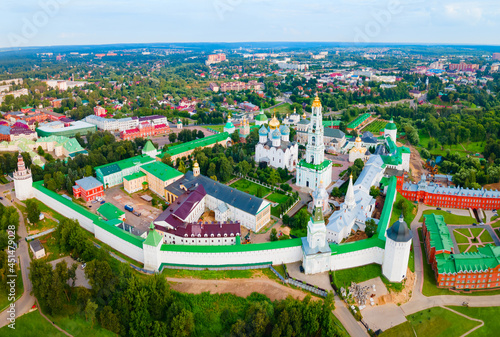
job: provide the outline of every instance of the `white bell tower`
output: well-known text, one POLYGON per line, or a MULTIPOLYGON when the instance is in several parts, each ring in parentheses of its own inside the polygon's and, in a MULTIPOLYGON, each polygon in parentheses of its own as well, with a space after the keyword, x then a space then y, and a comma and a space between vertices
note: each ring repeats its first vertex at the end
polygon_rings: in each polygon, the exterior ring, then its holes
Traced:
POLYGON ((20 200, 24 200, 29 199, 34 197, 33 189, 32 185, 33 181, 32 176, 30 169, 26 168, 23 158, 20 153, 18 157, 17 171, 13 173, 15 194, 16 194, 16 198, 20 200))

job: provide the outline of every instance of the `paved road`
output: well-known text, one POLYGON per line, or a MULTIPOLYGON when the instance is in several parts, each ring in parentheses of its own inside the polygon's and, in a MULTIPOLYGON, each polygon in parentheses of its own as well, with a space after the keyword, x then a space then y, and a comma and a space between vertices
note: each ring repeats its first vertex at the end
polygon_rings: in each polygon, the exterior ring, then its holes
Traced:
POLYGON ((369 336, 365 328, 359 322, 355 320, 353 316, 347 308, 342 300, 335 294, 335 309, 333 313, 342 324, 349 334, 350 336, 354 337, 369 336))
MULTIPOLYGON (((22 213, 18 210, 20 222, 18 230, 18 234, 20 237, 19 246, 16 251, 16 257, 21 263, 22 276, 24 287, 24 292, 20 299, 15 302, 16 314, 16 318, 28 312, 35 302, 35 298, 30 293, 32 290, 32 285, 29 276, 29 268, 31 261, 28 250, 29 248, 27 242, 23 239, 27 236, 27 232, 24 219, 22 213)), ((0 313, 0 328, 10 323, 7 319, 10 317, 6 310, 0 313)), ((5 185, 0 186, 0 191, 3 196, 3 191, 10 190, 13 188, 13 182, 5 185)), ((4 206, 11 206, 13 205, 5 198, 0 201, 4 206)))

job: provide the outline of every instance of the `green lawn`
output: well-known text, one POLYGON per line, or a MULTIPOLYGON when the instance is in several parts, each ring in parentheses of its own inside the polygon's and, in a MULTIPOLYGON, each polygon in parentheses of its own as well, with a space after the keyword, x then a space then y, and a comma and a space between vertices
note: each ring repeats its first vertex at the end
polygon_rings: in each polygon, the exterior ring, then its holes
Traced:
POLYGON ((498 318, 500 315, 500 306, 492 307, 467 307, 456 307, 450 306, 450 308, 466 315, 473 318, 479 319, 484 321, 485 325, 482 327, 476 330, 467 336, 474 337, 486 337, 493 336, 497 335, 500 330, 500 321, 498 318))
POLYGON ((468 248, 471 245, 467 244, 458 244, 459 249, 460 253, 464 253, 468 248))
POLYGON ((458 244, 463 243, 467 243, 468 245, 469 241, 468 238, 470 237, 470 233, 469 233, 468 229, 455 229, 453 234, 458 244), (463 230, 467 231, 466 233, 462 233, 463 230), (454 233, 457 232, 459 233, 454 233), (462 235, 463 234, 465 235, 462 235))
POLYGON ((383 337, 409 337, 414 336, 414 331, 411 323, 407 321, 403 323, 389 329, 385 331, 381 334, 378 336, 383 337))
POLYGON ((441 307, 433 307, 408 316, 406 317, 416 332, 417 336, 430 337, 441 337, 460 336, 480 324, 480 323, 466 318, 441 307))
POLYGON ((198 270, 176 269, 170 269, 166 268, 162 270, 162 275, 166 277, 185 278, 208 279, 223 279, 246 278, 252 278, 256 274, 260 274, 263 270, 259 269, 253 270, 222 270, 218 271, 210 270, 198 270))
POLYGON ((482 243, 493 243, 493 239, 489 233, 489 232, 485 230, 483 233, 482 235, 481 233, 480 239, 482 243))
POLYGON ((419 222, 423 222, 424 218, 422 217, 425 215, 431 214, 433 213, 437 215, 442 215, 446 224, 455 224, 459 225, 464 224, 468 224, 470 225, 476 221, 475 219, 469 216, 462 216, 448 213, 448 212, 441 210, 428 210, 424 211, 422 216, 419 221, 419 222))
POLYGON ((348 269, 334 271, 330 272, 332 275, 334 282, 338 288, 343 287, 348 288, 352 282, 360 283, 377 277, 380 277, 388 289, 391 289, 395 291, 399 291, 402 290, 402 285, 399 283, 390 283, 382 274, 382 269, 380 265, 376 264, 372 264, 348 269))
POLYGON ((246 193, 259 197, 263 197, 270 193, 272 191, 268 188, 264 187, 245 179, 241 179, 230 185, 230 186, 246 193))
POLYGON ((271 109, 266 109, 266 111, 271 112, 269 113, 274 114, 276 111, 276 114, 292 114, 293 112, 293 110, 291 104, 287 103, 285 103, 271 109))
POLYGON ((410 201, 405 198, 398 192, 396 198, 390 220, 389 226, 393 224, 393 223, 397 221, 402 211, 399 205, 402 199, 406 207, 406 213, 404 217, 405 222, 407 223, 408 227, 410 227, 411 223, 414 219, 416 215, 418 210, 418 206, 414 203, 410 201))
POLYGON ((223 132, 224 125, 209 125, 205 126, 201 126, 203 127, 201 128, 210 129, 220 132, 223 132))
MULTIPOLYGON (((18 288, 16 291, 16 301, 23 294, 24 290, 23 282, 22 277, 21 270, 19 269, 18 268, 17 273, 16 286, 17 284, 18 288)), ((2 289, 1 291, 0 289, 0 311, 4 311, 2 310, 5 309, 10 305, 11 301, 9 301, 7 291, 2 289)))
POLYGON ((38 310, 37 310, 30 313, 28 313, 16 319, 15 330, 5 326, 0 329, 0 335, 4 337, 14 336, 17 337, 21 336, 26 337, 39 337, 44 336, 65 337, 66 335, 61 332, 54 327, 45 319, 41 316, 38 310))
POLYGON ((279 193, 273 193, 267 196, 266 195, 266 199, 272 202, 281 204, 282 203, 286 202, 290 197, 286 195, 279 193))
POLYGON ((479 237, 479 236, 483 230, 483 228, 471 228, 470 230, 473 238, 475 238, 479 237))
POLYGON ((285 273, 284 266, 282 265, 273 265, 273 267, 279 274, 285 278, 285 273))

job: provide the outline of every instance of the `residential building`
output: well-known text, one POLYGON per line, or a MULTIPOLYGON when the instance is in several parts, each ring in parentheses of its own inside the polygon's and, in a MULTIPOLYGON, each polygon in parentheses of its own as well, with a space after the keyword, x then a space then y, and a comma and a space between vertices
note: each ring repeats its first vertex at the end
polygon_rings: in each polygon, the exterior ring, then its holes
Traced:
POLYGON ((458 63, 460 64, 449 64, 449 67, 448 67, 450 71, 456 70, 459 71, 474 71, 479 69, 479 65, 477 64, 467 64, 463 62, 458 63))
POLYGON ((104 107, 98 106, 97 106, 93 108, 95 116, 102 117, 106 117, 107 115, 107 111, 104 107))
POLYGON ((141 185, 144 178, 147 183, 149 190, 150 190, 158 195, 163 198, 165 197, 165 188, 169 185, 182 178, 183 174, 175 169, 167 165, 160 161, 157 161, 140 166, 140 171, 144 173, 146 176, 137 178, 141 180, 141 185))
POLYGON ((237 222, 205 222, 199 220, 206 210, 207 193, 202 185, 194 185, 177 198, 175 203, 172 203, 158 218, 154 220, 155 229, 163 236, 164 243, 168 244, 193 245, 231 245, 236 243, 236 239, 240 234, 240 224, 237 222))
POLYGON ((165 199, 172 204, 183 194, 192 187, 202 185, 207 193, 205 202, 206 208, 215 212, 215 221, 226 223, 230 220, 238 222, 245 227, 253 231, 258 231, 266 225, 271 219, 271 204, 264 200, 245 193, 218 182, 199 174, 199 170, 194 170, 194 172, 189 171, 180 179, 165 188, 165 199))
POLYGON ((39 259, 44 257, 45 255, 45 250, 41 243, 38 239, 35 239, 29 242, 30 249, 32 252, 35 259, 39 259))
POLYGON ((100 166, 95 168, 96 176, 99 181, 104 185, 105 189, 118 185, 123 184, 123 178, 132 174, 140 171, 140 166, 154 161, 156 160, 146 155, 142 155, 134 157, 116 162, 100 166))
POLYGON ((85 177, 76 181, 75 182, 75 186, 73 186, 73 196, 76 198, 81 198, 87 202, 94 200, 95 198, 104 196, 104 188, 102 183, 93 177, 85 177))
POLYGON ((215 63, 219 63, 225 61, 226 61, 226 55, 223 53, 219 53, 217 54, 212 54, 208 55, 208 59, 205 61, 206 65, 210 65, 215 63))

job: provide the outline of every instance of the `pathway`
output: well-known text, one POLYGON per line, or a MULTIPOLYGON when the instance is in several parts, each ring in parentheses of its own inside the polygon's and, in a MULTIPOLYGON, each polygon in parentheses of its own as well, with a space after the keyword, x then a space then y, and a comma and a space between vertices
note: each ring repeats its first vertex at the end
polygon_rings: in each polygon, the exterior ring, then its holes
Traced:
POLYGON ((37 307, 39 308, 39 312, 41 316, 47 320, 50 324, 61 332, 68 336, 73 337, 73 336, 58 326, 52 321, 44 314, 43 313, 40 309, 40 307, 37 299, 36 304, 37 302, 37 307))
MULTIPOLYGON (((32 307, 35 302, 35 297, 31 295, 32 288, 32 284, 29 278, 29 268, 31 261, 28 249, 28 243, 23 239, 27 236, 27 232, 24 218, 22 213, 18 209, 19 217, 19 221, 18 234, 20 238, 15 254, 18 261, 20 261, 24 291, 23 295, 15 302, 15 316, 17 318, 28 312, 32 307)), ((5 310, 0 313, 0 328, 8 324, 9 313, 5 310)), ((0 186, 0 191, 13 189, 13 183, 0 186)), ((4 206, 11 206, 14 204, 5 198, 0 201, 4 206)))
POLYGON ((466 336, 470 334, 476 330, 484 326, 484 321, 474 318, 468 316, 464 314, 447 307, 441 307, 456 314, 466 318, 473 321, 479 322, 480 324, 467 332, 460 337, 462 337, 466 336))

